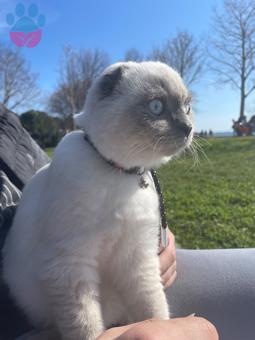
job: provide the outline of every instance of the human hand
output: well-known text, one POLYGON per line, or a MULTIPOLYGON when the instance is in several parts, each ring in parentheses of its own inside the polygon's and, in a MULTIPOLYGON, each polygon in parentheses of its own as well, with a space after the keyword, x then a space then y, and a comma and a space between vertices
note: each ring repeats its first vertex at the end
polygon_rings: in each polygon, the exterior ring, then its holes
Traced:
POLYGON ((108 330, 96 339, 98 340, 140 340, 144 339, 149 340, 169 340, 167 339, 176 340, 217 340, 219 339, 216 328, 208 321, 206 319, 197 317, 188 317, 184 318, 180 318, 168 320, 160 320, 156 319, 148 320, 134 324, 120 327, 116 327, 108 330))
POLYGON ((159 256, 160 265, 161 277, 161 281, 165 289, 171 286, 175 280, 177 275, 176 268, 176 256, 175 239, 173 233, 168 230, 167 232, 168 234, 168 246, 164 249, 162 251, 159 256))

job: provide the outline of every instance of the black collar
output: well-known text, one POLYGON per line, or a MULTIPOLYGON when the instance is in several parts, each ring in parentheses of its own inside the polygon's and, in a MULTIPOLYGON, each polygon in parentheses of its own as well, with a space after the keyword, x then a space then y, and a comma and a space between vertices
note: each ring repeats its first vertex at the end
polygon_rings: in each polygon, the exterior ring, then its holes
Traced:
MULTIPOLYGON (((123 172, 129 174, 135 174, 139 176, 140 178, 139 182, 139 186, 144 189, 148 187, 148 183, 144 180, 143 174, 145 173, 145 168, 139 167, 135 167, 127 169, 124 168, 120 166, 113 161, 106 158, 101 154, 90 139, 88 135, 85 132, 84 139, 84 140, 88 142, 90 145, 104 160, 106 162, 111 166, 120 172, 123 172)), ((159 201, 160 218, 161 222, 161 227, 165 230, 168 228, 165 212, 163 196, 158 178, 154 169, 150 170, 152 176, 155 187, 158 195, 159 201)))
POLYGON ((117 171, 122 172, 129 174, 135 174, 139 176, 143 175, 145 171, 145 168, 141 167, 135 167, 129 168, 127 169, 114 162, 113 160, 110 160, 103 156, 96 147, 91 140, 88 135, 89 134, 85 134, 84 137, 84 138, 90 145, 104 160, 104 161, 117 170, 117 171))

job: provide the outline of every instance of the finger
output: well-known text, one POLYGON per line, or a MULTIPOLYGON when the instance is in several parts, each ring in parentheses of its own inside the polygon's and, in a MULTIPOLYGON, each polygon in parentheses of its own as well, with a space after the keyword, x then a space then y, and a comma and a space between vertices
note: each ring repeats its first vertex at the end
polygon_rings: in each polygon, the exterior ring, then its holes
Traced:
POLYGON ((165 284, 163 284, 164 288, 165 289, 169 288, 175 281, 177 277, 177 273, 176 270, 173 274, 165 284))
POLYGON ((171 250, 167 250, 160 258, 160 272, 161 276, 173 265, 176 260, 176 258, 174 254, 171 250))
POLYGON ((170 231, 167 227, 167 231, 166 229, 168 243, 167 247, 163 247, 160 243, 160 248, 158 254, 159 255, 163 252, 164 252, 165 249, 169 246, 172 241, 170 238, 170 231))
POLYGON ((184 323, 183 324, 185 331, 185 332, 188 337, 191 333, 193 337, 192 337, 188 339, 201 340, 207 339, 214 340, 219 340, 219 336, 217 330, 213 324, 207 320, 201 317, 191 316, 193 317, 188 317, 183 319, 184 323))
POLYGON ((162 276, 161 274, 161 281, 164 286, 165 284, 171 277, 176 271, 177 267, 176 260, 167 270, 162 276))
POLYGON ((174 252, 174 253, 176 257, 176 250, 175 241, 175 237, 173 233, 169 230, 169 240, 168 238, 170 246, 172 245, 172 248, 174 252))
POLYGON ((162 276, 161 277, 161 281, 162 285, 166 288, 167 282, 172 279, 170 278, 175 275, 175 277, 177 272, 176 270, 176 266, 174 263, 174 265, 170 267, 166 273, 162 276))
POLYGON ((161 274, 165 273, 170 266, 176 261, 176 254, 174 242, 172 241, 173 242, 169 242, 169 244, 167 248, 165 248, 163 252, 159 255, 160 263, 160 268, 161 274))
POLYGON ((97 338, 96 340, 111 340, 115 339, 121 335, 129 330, 129 329, 134 327, 135 326, 140 324, 140 322, 136 323, 123 326, 118 327, 114 327, 107 330, 102 334, 98 337, 97 338))
POLYGON ((149 320, 143 322, 136 326, 132 327, 115 340, 146 339, 148 338, 153 339, 161 340, 170 339, 175 340, 179 339, 186 340, 203 340, 207 339, 214 340, 219 340, 216 328, 212 324, 203 318, 191 317, 186 318, 175 319, 167 320, 149 320))

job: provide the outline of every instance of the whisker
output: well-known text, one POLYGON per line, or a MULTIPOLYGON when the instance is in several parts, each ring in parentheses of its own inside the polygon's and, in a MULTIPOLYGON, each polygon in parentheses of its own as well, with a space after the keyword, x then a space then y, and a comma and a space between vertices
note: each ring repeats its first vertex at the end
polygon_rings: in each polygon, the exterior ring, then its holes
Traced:
POLYGON ((161 140, 165 138, 164 136, 160 136, 156 142, 153 147, 153 157, 154 157, 157 147, 160 141, 161 140))
POLYGON ((142 143, 144 144, 136 144, 131 148, 130 148, 129 152, 126 156, 127 161, 130 161, 131 158, 136 154, 136 155, 139 154, 144 151, 148 148, 148 144, 146 143, 142 143))
POLYGON ((205 159, 211 164, 212 163, 211 161, 205 152, 203 146, 202 148, 202 143, 206 141, 206 144, 209 145, 211 144, 206 140, 201 138, 202 137, 196 136, 193 140, 192 145, 193 143, 193 147, 195 147, 196 151, 202 154, 205 159))

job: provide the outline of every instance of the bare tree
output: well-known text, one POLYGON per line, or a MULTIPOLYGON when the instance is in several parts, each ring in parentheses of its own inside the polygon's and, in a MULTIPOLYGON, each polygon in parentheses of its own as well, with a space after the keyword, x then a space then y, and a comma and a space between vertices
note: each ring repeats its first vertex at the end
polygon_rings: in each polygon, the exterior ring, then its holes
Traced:
POLYGON ((254 0, 224 0, 222 12, 220 14, 216 9, 214 13, 214 23, 213 27, 214 33, 214 37, 211 42, 211 46, 208 52, 211 58, 211 68, 217 75, 219 81, 223 83, 229 83, 240 92, 240 119, 244 118, 245 108, 245 103, 247 98, 255 89, 255 4, 254 0))
POLYGON ((154 48, 149 58, 154 60, 158 60, 168 64, 176 70, 177 70, 187 85, 190 85, 198 80, 202 74, 204 62, 205 61, 203 44, 201 40, 196 40, 193 35, 185 31, 178 31, 176 35, 172 38, 168 39, 165 44, 161 47, 154 48))
POLYGON ((144 60, 143 54, 140 52, 135 48, 132 48, 128 49, 125 53, 124 59, 125 61, 129 61, 142 62, 140 61, 144 60))
POLYGON ((2 106, 10 110, 18 109, 16 108, 20 107, 31 106, 31 102, 35 100, 39 96, 39 91, 36 83, 37 79, 37 75, 32 73, 29 66, 26 61, 21 55, 19 50, 14 50, 4 45, 0 44, 0 102, 2 106))
POLYGON ((88 90, 94 80, 109 63, 107 54, 105 52, 97 50, 75 50, 70 47, 65 47, 63 51, 63 55, 59 72, 60 76, 58 85, 56 89, 49 99, 49 106, 50 110, 59 114, 65 118, 81 111, 84 105, 88 90))

